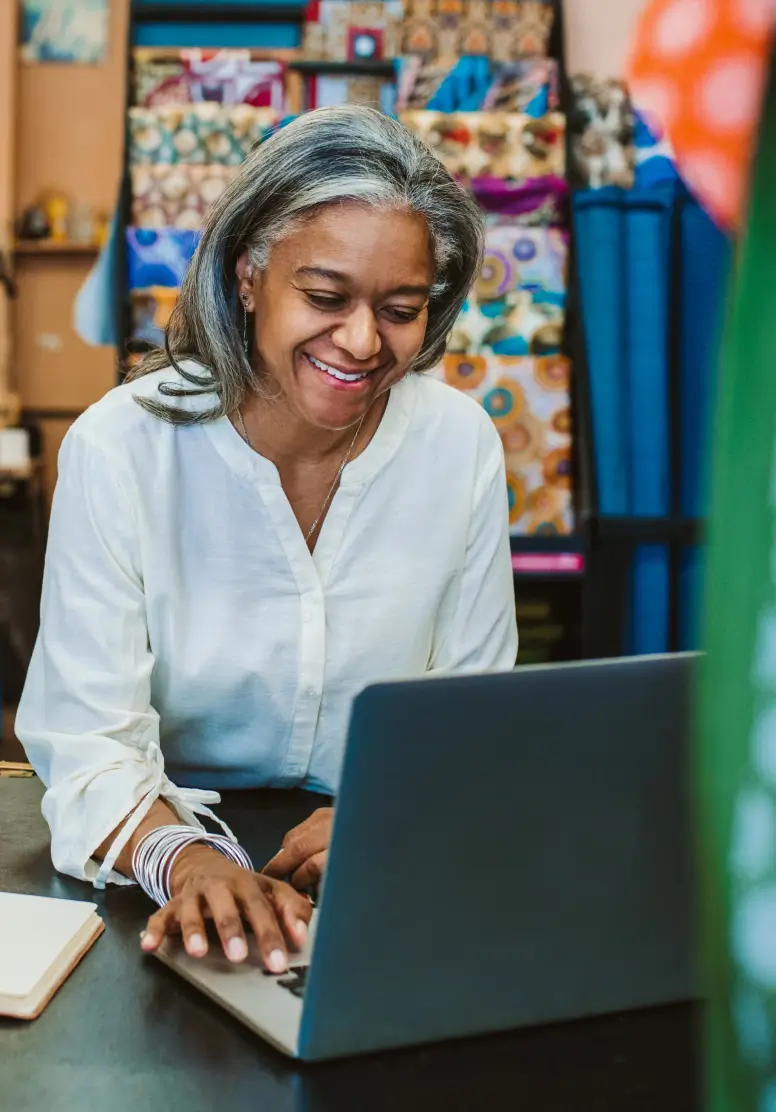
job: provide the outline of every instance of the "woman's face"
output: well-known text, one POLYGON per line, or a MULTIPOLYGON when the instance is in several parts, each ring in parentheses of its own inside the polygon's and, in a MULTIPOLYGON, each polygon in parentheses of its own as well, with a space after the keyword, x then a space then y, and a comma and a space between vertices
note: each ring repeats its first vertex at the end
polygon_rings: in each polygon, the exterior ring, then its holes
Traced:
POLYGON ((334 430, 345 428, 360 420, 376 398, 398 382, 409 370, 423 343, 427 322, 427 304, 433 276, 431 245, 425 221, 421 216, 393 210, 374 210, 353 204, 326 207, 274 246, 266 270, 252 273, 246 254, 238 260, 239 294, 249 312, 255 313, 255 347, 258 370, 272 380, 293 412, 314 426, 334 430))

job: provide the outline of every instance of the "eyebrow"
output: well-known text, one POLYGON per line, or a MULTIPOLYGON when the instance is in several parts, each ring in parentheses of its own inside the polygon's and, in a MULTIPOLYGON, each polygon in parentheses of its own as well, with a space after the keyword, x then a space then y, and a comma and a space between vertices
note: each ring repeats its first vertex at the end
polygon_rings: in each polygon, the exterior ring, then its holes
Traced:
MULTIPOLYGON (((296 274, 301 276, 318 278, 347 284, 350 280, 348 275, 332 269, 308 266, 297 268, 296 274)), ((404 284, 386 292, 393 295, 406 295, 410 296, 419 295, 428 297, 431 286, 422 284, 404 284)))

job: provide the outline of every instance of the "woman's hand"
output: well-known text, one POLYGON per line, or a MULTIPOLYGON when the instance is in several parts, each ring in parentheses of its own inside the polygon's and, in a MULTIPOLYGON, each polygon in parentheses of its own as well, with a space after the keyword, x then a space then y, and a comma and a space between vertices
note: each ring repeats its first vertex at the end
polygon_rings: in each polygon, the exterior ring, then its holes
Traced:
POLYGON ((167 934, 182 932, 186 950, 192 957, 203 957, 208 950, 204 918, 213 918, 227 959, 237 964, 249 956, 243 921, 249 924, 257 940, 260 956, 271 972, 283 972, 287 967, 288 949, 299 950, 304 943, 311 914, 311 903, 285 883, 242 868, 212 848, 194 844, 181 853, 173 868, 170 884, 171 900, 150 918, 142 940, 142 950, 151 952, 157 949, 167 934))
POLYGON ((333 824, 334 808, 319 808, 306 821, 291 830, 284 838, 281 851, 269 861, 262 872, 263 876, 279 880, 287 878, 293 887, 301 890, 318 885, 325 869, 333 824))

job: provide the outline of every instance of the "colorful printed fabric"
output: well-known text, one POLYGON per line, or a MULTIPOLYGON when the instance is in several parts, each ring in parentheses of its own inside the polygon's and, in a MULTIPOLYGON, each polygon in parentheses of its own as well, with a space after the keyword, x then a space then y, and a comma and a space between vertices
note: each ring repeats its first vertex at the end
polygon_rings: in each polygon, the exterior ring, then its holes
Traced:
POLYGON ((771 48, 776 11, 771 0, 652 0, 641 17, 630 67, 630 81, 636 103, 659 122, 671 142, 682 177, 712 215, 724 226, 734 230, 740 226, 771 48))
POLYGON ((175 228, 166 228, 155 230, 127 227, 126 232, 128 284, 130 290, 144 290, 153 286, 180 287, 199 240, 198 232, 175 228))
POLYGON ((478 203, 487 215, 486 219, 496 223, 500 217, 509 216, 513 223, 529 226, 567 225, 568 184, 565 179, 549 175, 544 177, 517 183, 486 177, 472 179, 470 184, 478 203))
POLYGON ((375 59, 390 59, 398 54, 403 8, 402 0, 351 0, 311 0, 306 9, 306 21, 303 28, 303 53, 305 58, 318 60, 343 61, 363 59, 367 57, 375 59))
POLYGON ((177 301, 179 290, 174 287, 151 286, 149 289, 131 290, 132 329, 131 337, 134 342, 156 347, 163 346, 165 333, 172 311, 177 301))
POLYGON ((559 108, 558 72, 557 64, 552 58, 525 59, 515 62, 494 64, 486 57, 466 56, 451 63, 437 62, 418 54, 410 54, 398 59, 396 111, 425 110, 445 112, 464 112, 480 110, 518 112, 537 118, 559 108))
POLYGON ((277 60, 253 60, 248 50, 180 50, 180 58, 172 60, 149 58, 145 49, 135 51, 135 104, 142 107, 158 107, 162 105, 212 102, 228 105, 246 104, 255 107, 271 108, 281 113, 285 112, 285 65, 277 60))
POLYGON ((587 188, 599 188, 610 185, 630 188, 634 185, 635 159, 634 135, 635 117, 627 88, 623 82, 614 80, 599 81, 589 75, 572 76, 571 87, 573 105, 568 124, 571 141, 572 171, 578 185, 587 188))
POLYGON ((180 164, 175 166, 157 165, 137 165, 132 168, 132 225, 145 228, 160 228, 169 226, 195 230, 201 227, 210 208, 239 171, 237 167, 216 165, 198 166, 180 164))
POLYGON ((525 57, 545 56, 548 52, 549 40, 554 20, 553 5, 535 0, 408 0, 403 27, 401 54, 420 54, 436 62, 447 63, 466 55, 488 56, 497 62, 512 62, 525 57))
POLYGON ((544 533, 567 534, 573 531, 571 456, 572 430, 570 387, 570 364, 566 358, 507 358, 448 354, 435 374, 451 385, 478 399, 493 420, 501 435, 505 453, 510 512, 510 530, 513 535, 544 533))
POLYGON ((450 171, 466 182, 474 178, 489 177, 511 180, 521 180, 549 175, 564 176, 565 170, 564 138, 565 134, 565 117, 559 113, 553 113, 539 119, 533 119, 523 114, 494 112, 445 114, 436 112, 401 112, 400 120, 421 138, 450 171))
POLYGON ((280 119, 273 110, 246 106, 225 106, 207 103, 181 106, 168 105, 155 108, 130 108, 129 115, 131 164, 218 164, 232 166, 239 165, 254 147, 270 136, 280 119))

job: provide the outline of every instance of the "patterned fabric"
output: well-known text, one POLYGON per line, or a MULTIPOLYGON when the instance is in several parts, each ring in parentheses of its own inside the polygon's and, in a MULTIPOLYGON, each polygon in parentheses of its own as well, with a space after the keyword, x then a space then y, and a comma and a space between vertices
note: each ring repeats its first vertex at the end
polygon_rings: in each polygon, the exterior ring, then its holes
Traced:
POLYGON ((544 227, 567 224, 568 185, 564 179, 549 175, 544 177, 517 183, 486 177, 475 179, 472 185, 477 201, 486 214, 492 214, 497 221, 500 216, 509 216, 514 224, 544 227))
POLYGON ((213 102, 229 105, 247 104, 256 107, 272 108, 281 113, 285 111, 284 63, 274 60, 253 60, 249 51, 221 50, 180 50, 180 58, 173 60, 148 58, 146 50, 135 51, 135 104, 142 107, 158 107, 162 105, 213 102))
POLYGON ((479 110, 521 112, 533 117, 539 117, 559 108, 558 71, 554 59, 528 59, 507 63, 493 63, 486 57, 462 57, 451 63, 439 62, 419 54, 408 54, 399 59, 396 98, 396 111, 425 109, 444 112, 475 111, 479 110))
POLYGON ((504 356, 547 355, 560 353, 563 335, 568 245, 568 234, 559 228, 528 228, 504 217, 492 219, 486 230, 486 248, 483 268, 472 292, 466 301, 448 340, 448 351, 460 354, 494 354, 504 356))
POLYGON ((446 114, 435 112, 400 112, 400 120, 421 138, 450 171, 465 181, 485 176, 503 179, 521 180, 549 175, 564 176, 565 168, 564 146, 565 120, 561 113, 553 113, 539 119, 533 119, 525 115, 496 112, 446 114))
POLYGON ((553 5, 535 0, 408 0, 404 22, 401 52, 405 54, 421 54, 434 61, 448 63, 464 55, 490 56, 496 62, 512 62, 521 58, 547 55, 554 18, 553 5))
POLYGON ((379 59, 391 59, 399 53, 400 32, 403 10, 402 0, 369 0, 365 2, 341 0, 319 0, 309 7, 316 18, 306 20, 303 29, 303 53, 305 58, 318 60, 345 61, 365 56, 355 41, 360 36, 371 41, 374 48, 370 56, 379 59))
POLYGON ((179 287, 195 251, 199 238, 197 232, 174 228, 166 228, 155 230, 128 227, 126 231, 128 282, 130 290, 146 289, 153 286, 179 287))
POLYGON ((634 112, 625 83, 614 80, 599 81, 588 75, 577 75, 571 79, 573 105, 568 124, 571 140, 572 172, 579 185, 588 188, 599 188, 610 185, 630 188, 634 185, 635 159, 634 133, 635 125, 634 112))
POLYGON ((448 354, 434 374, 478 399, 493 420, 501 436, 505 453, 510 511, 510 529, 513 535, 542 533, 565 534, 572 532, 574 524, 572 502, 570 364, 566 358, 502 358, 494 356, 448 354))
POLYGON ((701 202, 722 225, 734 229, 740 225, 771 47, 776 10, 771 0, 652 0, 642 15, 630 68, 630 81, 636 103, 660 123, 672 144, 680 173, 701 202))
POLYGON ((179 293, 178 289, 174 287, 153 286, 148 289, 131 290, 132 329, 131 338, 136 343, 141 343, 156 347, 163 346, 166 328, 179 293))
POLYGON ((175 166, 159 165, 137 165, 132 168, 132 225, 145 228, 160 228, 168 226, 195 230, 201 227, 210 208, 238 172, 238 168, 218 165, 198 166, 180 164, 175 166))
POLYGON ((155 108, 134 107, 129 110, 130 164, 218 164, 232 166, 239 165, 254 147, 270 136, 280 117, 273 110, 246 106, 228 106, 207 103, 185 106, 168 105, 155 108))

